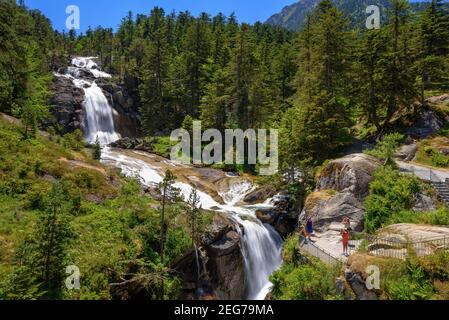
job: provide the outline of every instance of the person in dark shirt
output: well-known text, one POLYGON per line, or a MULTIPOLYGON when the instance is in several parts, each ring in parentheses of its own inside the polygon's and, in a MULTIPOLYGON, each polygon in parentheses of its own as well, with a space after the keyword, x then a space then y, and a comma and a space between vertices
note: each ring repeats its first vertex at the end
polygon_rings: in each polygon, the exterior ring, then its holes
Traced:
POLYGON ((308 237, 308 238, 312 243, 313 241, 311 238, 311 237, 314 231, 313 222, 311 218, 310 217, 307 221, 306 226, 306 230, 308 237))

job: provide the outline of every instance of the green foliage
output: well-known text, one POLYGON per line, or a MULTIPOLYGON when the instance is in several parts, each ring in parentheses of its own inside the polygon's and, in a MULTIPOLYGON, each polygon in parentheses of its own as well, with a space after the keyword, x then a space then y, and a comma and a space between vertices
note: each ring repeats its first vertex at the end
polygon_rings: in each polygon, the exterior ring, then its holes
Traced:
POLYGON ((442 144, 440 148, 439 147, 439 142, 438 140, 445 137, 444 129, 440 136, 442 137, 437 136, 432 140, 424 140, 420 142, 416 158, 416 162, 430 166, 442 168, 449 168, 449 157, 441 153, 438 149, 442 148, 446 147, 446 144, 442 144))
POLYGON ((418 258, 418 263, 421 267, 426 275, 432 280, 449 281, 449 252, 445 251, 439 251, 435 253, 435 254, 423 257, 418 258))
POLYGON ((328 267, 314 257, 309 264, 295 265, 291 263, 286 263, 278 270, 271 275, 270 280, 273 284, 272 295, 274 299, 281 300, 318 300, 335 299, 335 285, 335 278, 339 276, 339 271, 338 267, 334 268, 328 267))
POLYGON ((100 160, 101 158, 101 146, 98 138, 97 136, 95 142, 94 146, 93 155, 94 160, 100 160))
POLYGON ((388 289, 388 293, 391 300, 420 300, 431 299, 434 294, 434 289, 431 282, 427 279, 425 275, 423 270, 415 260, 410 259, 406 261, 407 272, 408 270, 407 276, 400 280, 393 280, 388 289))
POLYGON ((71 149, 72 150, 76 151, 80 151, 84 148, 86 143, 85 141, 83 132, 79 129, 76 129, 76 130, 70 133, 65 134, 63 138, 64 144, 64 146, 71 149))
POLYGON ((37 282, 41 284, 41 290, 44 290, 46 298, 60 298, 65 272, 65 267, 67 247, 73 235, 70 225, 70 215, 74 210, 72 201, 63 185, 55 183, 50 192, 42 201, 42 208, 38 211, 36 225, 33 233, 30 238, 24 241, 18 251, 18 258, 26 267, 29 273, 35 277, 37 282))
MULTIPOLYGON (((153 299, 161 299, 160 278, 164 279, 163 297, 174 299, 178 297, 180 288, 180 278, 167 272, 170 263, 191 248, 192 240, 187 230, 190 224, 185 208, 181 204, 170 203, 166 211, 166 238, 163 264, 160 257, 161 212, 149 197, 141 195, 141 188, 137 181, 123 179, 95 169, 107 170, 92 163, 88 168, 69 167, 61 158, 69 158, 72 151, 65 148, 64 145, 37 135, 34 139, 23 140, 18 128, 0 119, 0 191, 0 299, 37 299, 41 298, 88 299, 110 299, 109 284, 120 282, 125 275, 133 274, 137 277, 148 277, 148 290, 153 293, 153 299), (61 276, 66 277, 65 268, 69 265, 77 265, 81 271, 81 289, 69 291, 62 287, 61 276), (46 256, 52 256, 48 269, 52 271, 50 276, 44 276, 46 256), (53 235, 59 240, 50 249, 48 236, 53 235), (100 203, 88 201, 88 195, 98 197, 100 203), (60 187, 51 188, 53 178, 60 187), (111 186, 110 180, 116 181, 118 186, 111 186)), ((203 214, 198 222, 198 232, 202 232, 211 222, 212 214, 203 214)), ((81 153, 77 155, 77 163, 81 164, 91 160, 81 153)))
POLYGON ((401 175, 399 171, 389 167, 385 167, 378 170, 375 174, 374 180, 370 185, 369 194, 364 203, 366 211, 365 222, 365 228, 367 232, 373 232, 384 225, 392 215, 398 212, 409 209, 413 204, 414 196, 420 189, 420 185, 416 177, 401 175))
POLYGON ((393 133, 384 136, 383 140, 377 143, 374 149, 370 150, 364 150, 365 153, 379 158, 387 161, 392 161, 394 153, 404 140, 405 137, 401 134, 397 133, 393 133))
POLYGON ((406 211, 401 211, 393 213, 389 218, 386 224, 411 223, 417 224, 438 225, 444 225, 449 226, 449 210, 445 206, 435 211, 421 212, 406 211))

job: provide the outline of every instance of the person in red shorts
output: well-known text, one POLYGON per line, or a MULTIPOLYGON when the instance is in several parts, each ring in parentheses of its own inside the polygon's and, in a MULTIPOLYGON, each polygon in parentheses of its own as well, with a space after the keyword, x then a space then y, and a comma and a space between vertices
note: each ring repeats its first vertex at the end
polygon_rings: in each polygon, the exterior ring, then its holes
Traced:
POLYGON ((350 234, 348 229, 347 228, 343 228, 345 229, 341 232, 342 237, 343 249, 343 253, 345 256, 349 256, 349 242, 350 234))

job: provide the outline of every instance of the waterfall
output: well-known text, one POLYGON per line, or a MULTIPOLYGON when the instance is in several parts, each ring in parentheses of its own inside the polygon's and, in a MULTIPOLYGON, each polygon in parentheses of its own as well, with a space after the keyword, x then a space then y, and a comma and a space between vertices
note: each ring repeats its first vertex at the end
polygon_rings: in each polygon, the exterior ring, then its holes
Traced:
MULTIPOLYGON (((261 300, 265 298, 271 287, 269 280, 271 273, 280 267, 282 260, 282 240, 279 234, 269 225, 262 224, 257 218, 255 213, 257 208, 270 206, 266 204, 251 206, 237 206, 236 204, 242 200, 246 194, 252 190, 253 186, 249 182, 236 180, 236 182, 230 184, 229 190, 220 194, 224 201, 224 205, 217 202, 209 195, 201 191, 197 191, 202 208, 228 213, 233 220, 244 227, 244 232, 240 234, 241 238, 241 248, 245 264, 245 275, 247 281, 246 298, 250 300, 261 300)), ((163 178, 155 168, 145 161, 121 154, 113 150, 107 148, 103 151, 102 162, 120 168, 124 175, 137 178, 143 185, 150 186, 159 183, 163 178)), ((187 200, 193 188, 188 183, 178 182, 173 185, 179 189, 183 198, 187 200)))
MULTIPOLYGON (((241 207, 237 205, 254 186, 248 181, 240 181, 235 177, 236 181, 231 181, 228 191, 220 193, 225 205, 220 204, 205 192, 197 191, 202 209, 215 210, 228 213, 232 219, 244 227, 244 231, 241 235, 241 248, 245 264, 245 272, 247 283, 247 298, 253 300, 264 299, 269 291, 271 286, 269 279, 270 274, 278 268, 282 262, 281 254, 282 240, 278 233, 271 226, 262 224, 257 218, 255 213, 257 206, 249 206, 241 207)), ((93 61, 94 57, 77 57, 72 60, 72 66, 67 69, 65 74, 56 74, 54 75, 70 78, 76 86, 83 89, 85 93, 85 99, 83 104, 86 116, 84 131, 87 140, 92 143, 98 138, 102 145, 106 145, 121 138, 115 130, 113 117, 115 111, 110 105, 101 88, 93 81, 82 79, 83 74, 91 74, 93 78, 112 77, 107 73, 100 71, 98 65, 93 61)), ((102 153, 102 162, 120 168, 123 175, 137 178, 141 184, 148 186, 157 184, 164 179, 155 167, 142 160, 116 152, 105 146, 102 153)), ((188 183, 177 182, 173 185, 180 190, 184 199, 188 199, 193 188, 188 183)))
POLYGON ((86 137, 89 142, 95 142, 97 136, 102 145, 109 144, 121 138, 120 135, 115 132, 113 117, 113 111, 101 89, 94 81, 89 88, 84 88, 85 96, 84 106, 86 114, 86 124, 85 129, 86 133, 86 137))
POLYGON ((57 76, 63 76, 72 79, 75 86, 84 90, 85 96, 83 104, 86 117, 84 127, 85 137, 89 143, 93 143, 98 139, 101 145, 107 145, 121 138, 120 134, 116 132, 114 124, 114 114, 117 112, 112 108, 102 90, 94 81, 89 81, 82 79, 82 74, 90 74, 95 78, 111 78, 110 74, 100 71, 98 66, 94 61, 95 57, 76 57, 72 59, 72 65, 67 68, 64 75, 58 74, 54 74, 57 76))

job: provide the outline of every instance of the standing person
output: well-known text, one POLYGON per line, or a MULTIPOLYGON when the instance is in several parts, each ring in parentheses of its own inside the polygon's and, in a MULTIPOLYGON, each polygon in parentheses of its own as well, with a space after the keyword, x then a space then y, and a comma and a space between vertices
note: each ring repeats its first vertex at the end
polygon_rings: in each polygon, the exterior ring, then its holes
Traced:
POLYGON ((349 242, 350 234, 348 229, 346 227, 341 233, 342 237, 343 249, 343 253, 345 256, 349 256, 349 242))
POLYGON ((314 230, 313 226, 313 222, 311 218, 308 218, 306 225, 306 230, 308 237, 308 239, 312 242, 314 241, 311 238, 312 233, 313 235, 314 230))
POLYGON ((345 216, 343 220, 344 228, 346 228, 348 231, 351 230, 350 222, 350 218, 347 216, 345 216))

